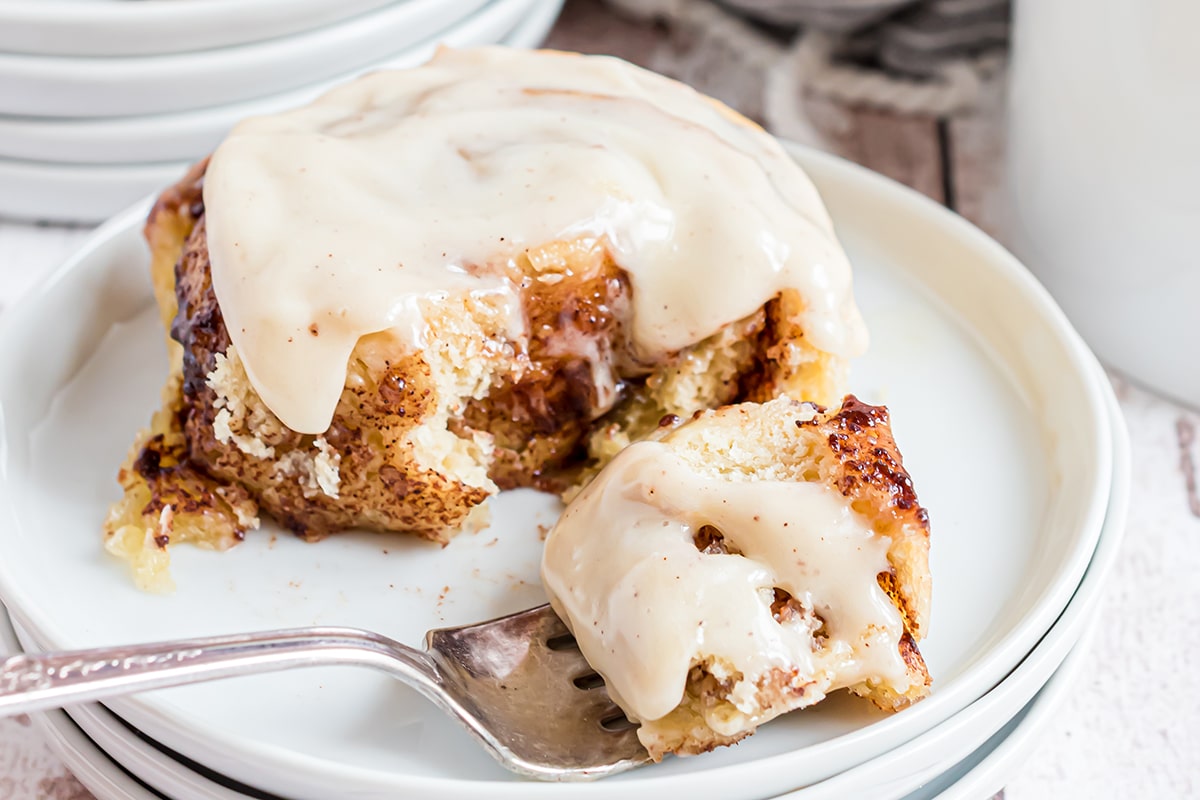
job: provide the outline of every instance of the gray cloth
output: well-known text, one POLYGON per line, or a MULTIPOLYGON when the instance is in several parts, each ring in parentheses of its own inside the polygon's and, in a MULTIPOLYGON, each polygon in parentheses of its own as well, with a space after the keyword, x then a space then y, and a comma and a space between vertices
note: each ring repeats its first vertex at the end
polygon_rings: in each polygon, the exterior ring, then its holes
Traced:
POLYGON ((719 0, 724 6, 751 19, 774 26, 812 28, 836 35, 839 40, 838 56, 859 62, 876 64, 890 71, 913 75, 930 75, 949 60, 970 57, 1005 46, 1009 31, 1009 0, 719 0))

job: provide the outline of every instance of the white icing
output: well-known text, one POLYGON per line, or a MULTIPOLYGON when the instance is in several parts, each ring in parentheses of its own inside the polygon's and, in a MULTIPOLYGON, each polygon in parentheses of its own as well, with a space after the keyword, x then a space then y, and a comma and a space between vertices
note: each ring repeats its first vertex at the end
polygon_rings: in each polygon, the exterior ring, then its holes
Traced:
POLYGON ((360 336, 392 328, 412 347, 427 346, 418 301, 467 292, 496 293, 513 308, 510 338, 519 342, 524 334, 518 293, 501 269, 520 249, 560 239, 601 237, 633 285, 631 338, 639 359, 653 363, 753 312, 783 288, 798 289, 806 299, 801 323, 809 340, 821 350, 853 357, 865 347, 865 332, 852 298, 850 268, 814 186, 773 138, 723 106, 675 82, 612 58, 487 48, 442 52, 423 68, 369 74, 298 110, 242 121, 215 152, 207 170, 204 194, 213 285, 230 334, 254 388, 283 423, 302 433, 320 433, 328 427, 344 383, 347 360, 360 336))
POLYGON ((624 449, 572 503, 547 538, 541 576, 556 610, 568 623, 590 665, 605 678, 610 693, 632 717, 645 721, 662 718, 681 702, 690 667, 713 658, 716 672, 741 672, 728 697, 746 717, 729 719, 729 736, 759 721, 755 696, 759 679, 776 667, 810 681, 813 702, 831 690, 876 678, 902 691, 909 686, 908 670, 898 646, 905 629, 899 612, 877 582, 877 574, 888 571, 888 539, 873 532, 868 521, 849 507, 846 499, 826 484, 718 479, 696 473, 664 443, 644 441, 624 449), (777 586, 823 620, 826 638, 813 639, 821 621, 810 615, 782 625, 769 609, 777 586), (704 553, 697 548, 693 534, 704 524, 718 528, 735 554, 704 553))

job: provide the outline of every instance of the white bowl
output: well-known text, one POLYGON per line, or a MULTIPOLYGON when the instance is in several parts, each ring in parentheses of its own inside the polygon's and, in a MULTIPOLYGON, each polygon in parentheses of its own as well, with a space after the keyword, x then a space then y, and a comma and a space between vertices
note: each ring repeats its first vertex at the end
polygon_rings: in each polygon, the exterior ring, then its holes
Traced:
POLYGON ((81 2, 77 0, 0 0, 0 51, 44 55, 83 56, 126 56, 181 52, 242 44, 286 35, 316 28, 360 14, 397 0, 187 0, 141 0, 137 2, 81 2))
POLYGON ((1200 373, 1195 348, 1200 339, 1200 317, 1195 304, 1200 294, 1200 272, 1195 255, 1200 248, 1200 160, 1194 147, 1200 139, 1200 51, 1194 39, 1200 24, 1200 4, 1194 0, 1112 3, 1089 0, 1014 1, 1013 49, 1004 120, 1006 189, 1005 228, 1009 240, 1051 292, 1100 358, 1132 379, 1200 410, 1200 373))
POLYGON ((156 113, 211 107, 286 91, 359 69, 410 47, 472 16, 487 0, 405 0, 324 27, 268 41, 190 53, 134 57, 73 58, 0 53, 0 111, 6 114, 58 117, 112 116, 156 113))
MULTIPOLYGON (((832 702, 777 721, 735 748, 694 759, 679 759, 569 791, 593 799, 684 793, 695 798, 777 794, 846 771, 929 731, 989 692, 1026 658, 1063 612, 1091 562, 1113 486, 1113 446, 1104 383, 1091 356, 1044 291, 1009 254, 969 224, 914 192, 834 158, 799 149, 795 152, 821 189, 856 267, 857 296, 877 339, 870 355, 856 363, 853 386, 861 397, 891 406, 896 435, 934 524, 932 636, 921 644, 935 681, 931 698, 885 719, 864 703, 832 702)), ((444 551, 402 538, 347 533, 312 547, 270 527, 225 554, 176 547, 171 558, 180 589, 171 597, 148 597, 134 590, 121 565, 102 553, 98 525, 117 489, 110 476, 156 403, 162 372, 161 336, 146 279, 141 206, 103 226, 75 258, 0 320, 0 550, 0 592, 15 617, 42 646, 59 648, 316 623, 358 625, 416 643, 428 628, 492 617, 540 602, 538 528, 560 511, 556 500, 532 492, 510 492, 496 499, 492 532, 457 537, 444 551)), ((556 787, 515 782, 433 707, 384 676, 336 670, 303 671, 158 692, 112 702, 113 711, 168 747, 235 779, 302 800, 350 793, 366 799, 412 794, 499 798, 544 797, 556 787)))
MULTIPOLYGON (((177 117, 155 129, 162 135, 162 150, 154 150, 141 136, 144 127, 133 120, 108 127, 107 142, 109 153, 122 155, 115 163, 87 164, 0 158, 0 217, 28 220, 95 222, 104 219, 133 202, 175 181, 194 162, 212 150, 236 121, 251 115, 300 105, 342 81, 338 80, 263 101, 177 117), (173 154, 168 158, 158 158, 164 151, 173 154), (196 120, 203 116, 209 125, 205 126, 196 120)), ((439 44, 461 47, 501 42, 512 47, 533 47, 542 41, 560 10, 563 0, 498 0, 469 19, 414 48, 372 65, 368 69, 413 67, 429 59, 439 44)), ((79 151, 86 143, 76 140, 81 127, 72 121, 35 123, 26 142, 57 143, 49 152, 79 151), (54 132, 73 131, 72 135, 55 140, 54 132)), ((7 153, 5 123, 0 120, 0 154, 7 153)))

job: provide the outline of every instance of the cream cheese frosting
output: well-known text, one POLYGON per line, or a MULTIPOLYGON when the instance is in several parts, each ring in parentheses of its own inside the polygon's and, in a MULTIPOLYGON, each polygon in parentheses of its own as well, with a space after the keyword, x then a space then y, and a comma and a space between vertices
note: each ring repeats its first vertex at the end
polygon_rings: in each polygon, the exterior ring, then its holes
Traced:
POLYGON ((420 314, 421 303, 464 293, 494 295, 510 308, 509 340, 520 343, 526 332, 517 288, 505 277, 504 265, 524 248, 559 239, 600 239, 632 282, 632 316, 625 326, 638 359, 652 364, 753 312, 783 289, 797 289, 805 299, 801 325, 814 347, 849 358, 865 349, 866 334, 851 294, 851 270, 812 182, 772 137, 728 109, 683 85, 613 58, 485 48, 442 52, 422 68, 374 73, 330 92, 305 108, 243 121, 213 153, 203 187, 212 282, 229 332, 255 391, 286 426, 303 433, 320 434, 330 425, 345 379, 347 362, 360 336, 391 329, 409 347, 433 347, 420 314))
POLYGON ((610 694, 630 716, 642 722, 660 719, 681 703, 690 667, 704 663, 717 677, 736 680, 728 695, 739 713, 707 720, 718 732, 732 736, 764 720, 755 696, 760 680, 775 669, 813 681, 807 700, 816 703, 826 691, 881 679, 902 692, 911 682, 898 644, 905 631, 900 613, 876 580, 888 568, 888 539, 873 532, 869 522, 849 506, 845 498, 827 484, 718 478, 697 473, 664 442, 644 441, 629 446, 574 500, 547 538, 541 576, 555 610, 570 626, 585 658, 605 679, 610 694), (807 613, 789 624, 774 618, 770 607, 777 587, 789 593, 807 613), (694 539, 703 524, 720 530, 731 553, 703 552, 694 539))

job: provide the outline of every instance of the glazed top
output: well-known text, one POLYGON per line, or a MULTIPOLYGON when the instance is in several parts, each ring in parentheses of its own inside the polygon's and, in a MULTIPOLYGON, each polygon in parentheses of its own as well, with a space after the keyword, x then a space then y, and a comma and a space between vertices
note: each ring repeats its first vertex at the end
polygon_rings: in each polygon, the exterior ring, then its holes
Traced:
POLYGON ((306 434, 327 430, 344 384, 348 359, 360 336, 390 329, 412 347, 430 346, 420 304, 457 294, 491 295, 509 308, 509 338, 520 342, 526 333, 518 292, 502 268, 525 248, 559 239, 600 239, 632 283, 632 317, 626 326, 637 358, 652 364, 746 316, 783 289, 798 289, 805 301, 800 323, 814 347, 849 358, 865 349, 866 334, 851 293, 851 270, 814 185, 774 139, 724 106, 676 82, 613 58, 489 48, 443 51, 421 68, 368 74, 297 110, 242 121, 214 153, 203 185, 213 286, 230 334, 256 391, 286 426, 306 434))
POLYGON ((611 697, 640 722, 660 719, 680 704, 691 667, 702 663, 717 678, 730 680, 728 699, 742 715, 716 715, 708 724, 730 736, 762 721, 757 692, 774 671, 812 681, 807 702, 817 702, 825 692, 874 679, 904 692, 909 686, 908 668, 899 647, 905 628, 899 612, 876 578, 888 569, 889 539, 878 534, 838 491, 825 483, 755 480, 736 474, 717 476, 699 473, 665 442, 639 441, 624 449, 568 507, 546 540, 541 576, 555 610, 568 623, 588 663, 604 677, 611 697), (786 590, 804 611, 783 621, 771 612, 776 589, 786 590), (702 526, 713 526, 721 533, 727 552, 709 552, 697 542, 702 526))

